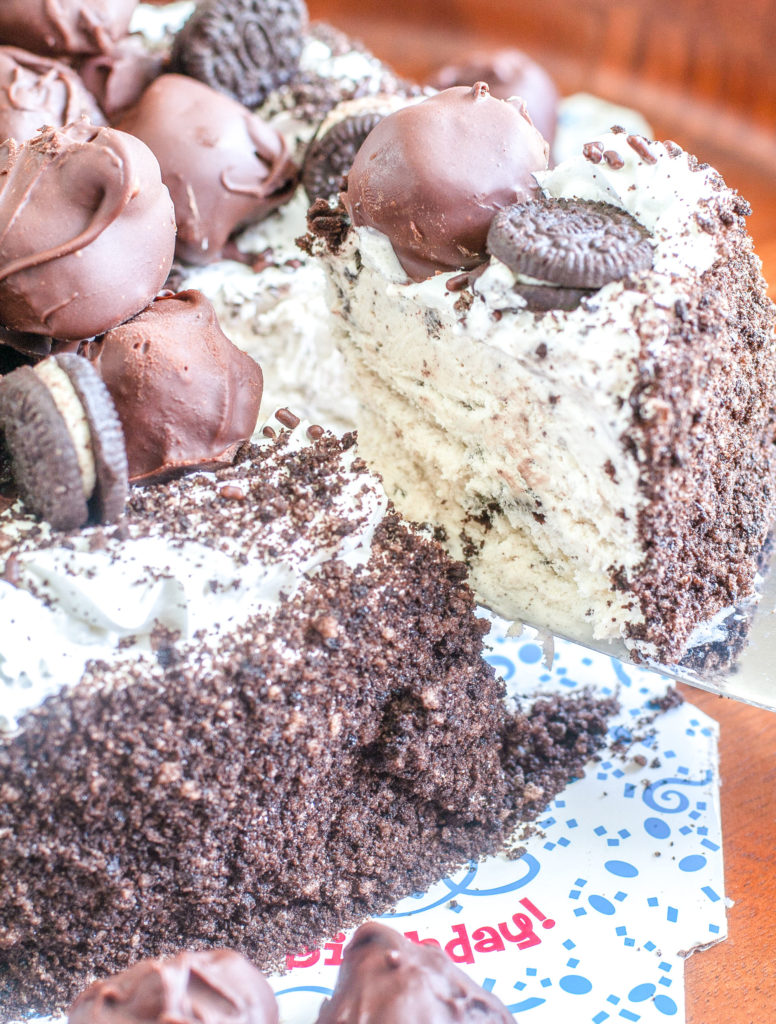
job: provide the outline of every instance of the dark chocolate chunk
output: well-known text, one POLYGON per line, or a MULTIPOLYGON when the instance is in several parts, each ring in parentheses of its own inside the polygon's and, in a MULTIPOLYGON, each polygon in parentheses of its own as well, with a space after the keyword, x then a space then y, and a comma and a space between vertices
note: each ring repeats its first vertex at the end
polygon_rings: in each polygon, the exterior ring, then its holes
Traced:
POLYGON ((311 202, 319 198, 327 199, 338 194, 345 186, 345 178, 358 151, 368 135, 384 116, 376 112, 365 112, 342 119, 321 136, 313 140, 307 150, 304 160, 302 174, 302 183, 311 202))
POLYGON ((291 80, 298 68, 307 16, 304 0, 206 0, 195 11, 176 38, 173 48, 172 61, 174 69, 198 79, 249 106, 256 106, 263 102, 270 92, 291 80))
POLYGON ((107 390, 94 369, 78 355, 67 354, 46 359, 34 369, 23 365, 4 377, 0 386, 0 424, 15 480, 22 498, 32 511, 57 529, 68 530, 84 525, 88 520, 107 521, 117 518, 123 510, 128 489, 126 455, 120 423, 107 390))
POLYGON ((323 1004, 316 1024, 405 1024, 410 1021, 435 1024, 512 1024, 513 1017, 499 999, 479 986, 459 969, 440 948, 415 944, 385 925, 369 922, 358 929, 346 949, 335 989, 331 998, 323 1004))
POLYGON ((278 1024, 278 1008, 273 992, 263 975, 244 957, 228 948, 193 952, 186 951, 170 959, 143 960, 117 975, 94 983, 78 997, 68 1012, 68 1024, 158 1024, 174 1020, 180 1024, 198 1024, 205 1021, 209 1024, 278 1024))
POLYGON ((647 230, 625 211, 606 203, 574 199, 542 199, 514 204, 495 216, 488 235, 488 250, 517 274, 523 274, 539 281, 576 289, 594 289, 652 266, 653 250, 647 230))

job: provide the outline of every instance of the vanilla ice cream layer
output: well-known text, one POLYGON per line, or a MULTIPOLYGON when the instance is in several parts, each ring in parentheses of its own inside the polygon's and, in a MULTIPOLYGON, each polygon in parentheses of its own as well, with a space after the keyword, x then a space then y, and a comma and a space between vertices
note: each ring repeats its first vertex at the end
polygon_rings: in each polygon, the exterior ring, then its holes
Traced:
MULTIPOLYGON (((282 516, 264 521, 258 511, 247 529, 236 537, 212 527, 222 516, 225 524, 239 499, 219 494, 225 482, 208 473, 198 473, 168 485, 166 518, 185 515, 185 531, 172 537, 168 524, 130 516, 126 530, 116 533, 95 527, 67 535, 65 544, 16 504, 0 515, 0 556, 6 557, 6 577, 0 580, 0 619, 3 623, 3 642, 0 648, 0 731, 13 729, 19 716, 54 692, 78 682, 88 662, 143 658, 152 650, 152 635, 161 626, 184 642, 194 639, 205 644, 244 622, 253 612, 273 612, 282 596, 291 597, 321 565, 336 558, 354 567, 368 561, 373 535, 385 512, 386 499, 376 480, 350 470, 356 449, 349 449, 340 458, 341 472, 330 488, 331 505, 321 505, 300 531, 282 516), (339 533, 330 526, 346 521, 349 527, 339 533)), ((293 450, 306 442, 305 425, 298 427, 284 450, 290 457, 273 456, 261 471, 266 483, 280 492, 293 481, 293 450)), ((240 464, 228 482, 230 488, 247 491, 257 472, 250 461, 240 464)))
POLYGON ((578 636, 619 637, 643 615, 619 582, 631 580, 645 559, 637 521, 645 500, 639 486, 639 455, 623 443, 633 420, 628 398, 636 383, 638 361, 656 357, 669 332, 665 312, 687 293, 684 279, 707 270, 717 256, 713 238, 702 231, 695 218, 714 197, 715 172, 694 170, 685 154, 672 158, 661 144, 649 144, 654 163, 647 162, 628 145, 624 134, 599 136, 604 148, 621 154, 623 166, 618 170, 577 157, 537 177, 546 195, 605 200, 628 211, 652 233, 656 269, 604 287, 572 312, 554 311, 538 316, 524 309, 511 270, 495 260, 464 294, 446 289, 449 273, 418 283, 409 282, 385 236, 371 228, 352 229, 340 253, 325 258, 339 338, 360 400, 359 435, 361 452, 383 476, 387 491, 405 516, 440 527, 453 555, 468 560, 477 597, 500 615, 578 636))

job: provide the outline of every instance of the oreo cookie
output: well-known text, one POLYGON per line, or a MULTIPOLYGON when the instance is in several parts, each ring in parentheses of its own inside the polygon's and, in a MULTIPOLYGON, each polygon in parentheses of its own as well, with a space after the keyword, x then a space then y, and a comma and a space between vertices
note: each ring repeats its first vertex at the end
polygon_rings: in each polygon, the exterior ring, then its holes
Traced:
POLYGON ((541 198, 515 204, 501 211, 494 218, 487 237, 487 250, 515 273, 534 278, 536 284, 546 283, 568 289, 593 290, 637 272, 652 268, 653 248, 649 240, 649 232, 628 213, 610 204, 576 199, 551 199, 541 198))
POLYGON ((375 110, 349 116, 336 123, 322 135, 311 142, 305 155, 302 171, 302 183, 311 203, 320 198, 327 199, 338 194, 345 186, 344 179, 351 167, 356 154, 369 134, 384 116, 375 110))
POLYGON ((196 9, 176 37, 172 52, 172 69, 195 78, 252 108, 261 104, 270 92, 291 80, 297 71, 303 46, 303 34, 307 24, 307 11, 304 0, 205 0, 196 9))
POLYGON ((15 481, 24 502, 33 512, 60 530, 74 529, 87 523, 115 521, 123 512, 128 490, 127 458, 121 424, 107 389, 92 365, 78 354, 66 353, 45 359, 34 368, 23 365, 0 380, 0 425, 15 481))

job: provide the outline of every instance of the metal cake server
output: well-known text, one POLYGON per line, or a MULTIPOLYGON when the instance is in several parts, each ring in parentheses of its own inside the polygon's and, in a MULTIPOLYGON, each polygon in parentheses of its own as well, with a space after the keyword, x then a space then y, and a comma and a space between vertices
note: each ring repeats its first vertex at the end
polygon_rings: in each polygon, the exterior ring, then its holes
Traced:
MULTIPOLYGON (((718 616, 709 634, 692 645, 680 663, 667 665, 645 660, 639 664, 675 681, 688 684, 719 695, 730 697, 761 708, 776 711, 776 572, 772 570, 758 581, 757 595, 736 609, 728 609, 728 615, 718 616)), ((622 640, 604 641, 581 635, 572 636, 557 632, 557 636, 629 664, 637 664, 622 640)))

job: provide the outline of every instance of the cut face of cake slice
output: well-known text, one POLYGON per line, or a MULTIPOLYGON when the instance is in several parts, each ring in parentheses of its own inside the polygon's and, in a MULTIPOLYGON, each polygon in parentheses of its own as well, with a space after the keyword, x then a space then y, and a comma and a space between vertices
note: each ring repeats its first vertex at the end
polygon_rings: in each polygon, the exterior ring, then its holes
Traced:
MULTIPOLYGON (((433 524, 454 556, 466 559, 479 600, 507 618, 520 619, 578 639, 623 638, 634 655, 670 663, 680 657, 698 626, 750 594, 774 510, 776 362, 774 314, 744 222, 749 207, 715 172, 670 143, 660 144, 620 132, 603 135, 553 170, 536 172, 534 197, 499 217, 479 258, 460 260, 475 271, 464 276, 435 261, 439 243, 433 227, 398 235, 386 210, 367 208, 373 180, 366 161, 379 146, 385 163, 407 143, 403 121, 387 117, 359 151, 344 199, 354 223, 341 246, 319 243, 330 280, 335 322, 360 401, 359 439, 364 458, 382 474, 388 493, 407 517, 433 524), (427 273, 417 275, 418 256, 431 262, 427 273), (595 276, 601 262, 609 264, 609 276, 595 276)), ((484 127, 473 143, 452 135, 448 152, 428 153, 429 139, 423 140, 427 177, 414 194, 397 164, 394 191, 383 181, 386 209, 400 196, 408 224, 433 194, 443 225, 462 221, 461 209, 448 210, 433 186, 455 145, 461 179, 471 183, 467 201, 480 208, 478 161, 491 159, 500 144, 484 127)))
POLYGON ((476 617, 463 566, 397 516, 357 454, 352 437, 310 440, 302 428, 244 450, 233 466, 131 491, 127 514, 120 525, 57 534, 13 506, 0 520, 0 612, 4 626, 0 673, 6 730, 0 736, 0 868, 4 889, 0 917, 0 1020, 62 1008, 86 982, 140 959, 190 948, 233 946, 267 967, 432 883, 453 867, 503 844, 516 822, 537 815, 602 741, 611 704, 584 696, 538 700, 527 715, 506 706, 502 685, 481 656, 485 623, 476 617))

